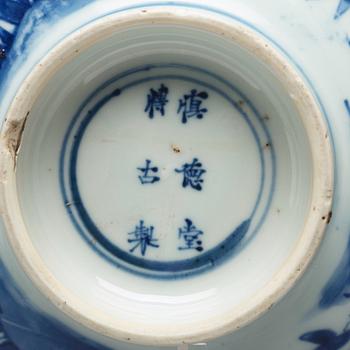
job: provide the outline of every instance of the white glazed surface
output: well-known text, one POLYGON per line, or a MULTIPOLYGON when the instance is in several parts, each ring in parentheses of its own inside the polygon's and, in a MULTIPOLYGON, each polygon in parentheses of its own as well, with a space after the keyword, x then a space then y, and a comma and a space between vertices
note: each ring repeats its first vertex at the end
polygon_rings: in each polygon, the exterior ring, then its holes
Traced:
MULTIPOLYGON (((337 308, 325 313, 320 313, 307 317, 317 304, 318 297, 321 289, 334 269, 339 259, 339 254, 337 250, 343 251, 347 237, 346 216, 342 216, 341 210, 345 210, 346 204, 342 203, 346 198, 337 196, 333 218, 327 230, 327 236, 333 236, 332 240, 327 237, 320 253, 314 262, 312 268, 288 297, 280 304, 270 311, 269 314, 250 326, 233 335, 208 344, 208 348, 215 348, 220 345, 230 349, 234 347, 245 349, 255 349, 257 344, 264 349, 281 349, 286 347, 286 341, 294 349, 305 349, 307 345, 299 341, 298 337, 308 329, 320 327, 326 328, 332 325, 334 329, 340 329, 347 317, 347 312, 337 308), (246 337, 250 332, 254 332, 255 337, 246 337), (298 299, 302 294, 302 302, 298 299)), ((343 153, 346 149, 347 140, 345 136, 347 117, 342 102, 346 96, 341 96, 338 100, 329 98, 331 92, 335 89, 333 84, 339 84, 337 91, 348 88, 346 79, 337 81, 329 80, 329 75, 336 75, 336 70, 341 69, 339 76, 344 76, 347 68, 345 58, 349 56, 340 34, 332 41, 322 40, 322 50, 326 47, 332 48, 332 55, 341 54, 344 59, 344 64, 334 65, 328 65, 327 69, 322 69, 322 64, 326 65, 327 56, 320 60, 315 42, 315 37, 321 40, 323 34, 318 25, 309 25, 302 28, 294 26, 302 18, 306 19, 311 10, 316 12, 320 21, 328 21, 325 17, 325 13, 331 14, 334 6, 330 9, 327 5, 303 4, 296 6, 290 5, 287 18, 283 11, 288 7, 277 5, 272 1, 269 7, 266 1, 264 5, 252 2, 244 5, 238 3, 233 9, 235 13, 255 21, 287 50, 294 58, 303 63, 303 69, 311 80, 327 109, 328 115, 332 114, 332 131, 337 130, 334 139, 337 157, 337 185, 340 189, 342 185, 342 178, 346 178, 346 162, 341 162, 343 153), (274 22, 272 28, 263 20, 259 21, 260 17, 274 22), (278 36, 277 25, 283 35, 278 36), (293 17, 290 12, 291 8, 296 12, 293 17), (314 57, 318 58, 316 66, 314 57), (343 126, 336 128, 337 123, 343 126), (252 14, 260 13, 258 17, 252 14), (285 35, 289 33, 294 35, 285 35)), ((31 65, 29 60, 21 69, 16 76, 19 82, 31 65)), ((80 12, 81 18, 87 21, 87 14, 96 13, 87 7, 80 12)), ((53 42, 45 44, 35 44, 39 51, 52 46, 53 42)), ((68 32, 75 26, 67 20, 64 20, 68 32)), ((16 90, 8 90, 4 99, 6 103, 11 97, 11 92, 16 90)), ((40 300, 33 291, 32 297, 34 302, 41 304, 40 300)), ((329 28, 335 26, 329 14, 329 28)), ((337 22, 338 28, 338 33, 342 32, 341 22, 337 22)), ((63 26, 57 33, 57 38, 63 34, 63 26)), ((223 8, 228 11, 230 7, 226 4, 222 3, 223 8)), ((107 10, 109 2, 105 1, 105 5, 107 10)), ((24 285, 25 281, 21 280, 20 284, 24 285)), ((102 5, 98 8, 102 12, 102 5)))
MULTIPOLYGON (((305 88, 285 61, 281 63, 268 46, 240 27, 236 29, 198 12, 194 16, 187 10, 170 11, 166 9, 133 12, 124 16, 110 17, 68 39, 77 58, 65 64, 65 42, 42 61, 32 73, 15 99, 16 103, 9 112, 4 127, 3 157, 5 220, 13 247, 25 270, 38 284, 43 293, 79 322, 118 339, 145 344, 192 342, 214 338, 240 327, 258 316, 281 296, 304 269, 318 244, 328 216, 332 194, 332 170, 328 132, 305 88), (183 91, 203 91, 206 106, 197 125, 168 111, 161 122, 144 107, 144 91, 152 91, 155 82, 171 91, 166 97, 171 101, 183 91), (170 177, 188 157, 186 149, 203 163, 208 172, 200 185, 177 185, 170 177), (199 253, 196 246, 178 247, 177 227, 187 216, 203 229, 198 247, 204 253, 199 253), (163 163, 157 184, 140 182, 135 172, 143 158, 153 158, 163 163), (129 250, 131 231, 136 219, 142 225, 152 223, 156 238, 143 248, 138 242, 129 250), (79 113, 83 117, 81 124, 69 122, 83 97, 91 95, 91 88, 96 89, 96 80, 104 82, 112 75, 121 76, 97 93, 79 113), (189 278, 202 270, 180 270, 179 266, 189 259, 189 266, 194 266, 197 259, 204 259, 207 253, 212 272, 189 278), (244 234, 235 256, 219 267, 219 259, 231 244, 226 237, 231 231, 233 239, 244 234), (99 256, 84 247, 76 229, 80 221, 92 236, 92 246, 99 249, 99 256), (85 52, 84 47, 99 36, 98 28, 110 28, 114 34, 85 52), (116 257, 117 269, 100 259, 106 238, 110 241, 108 251, 116 257), (152 274, 142 267, 146 262, 165 265, 175 272, 166 272, 167 268, 153 268, 152 274), (73 154, 80 141, 75 175, 71 174, 73 154), (121 266, 142 274, 142 278, 129 278, 121 266), (6 146, 13 158, 13 146, 19 143, 14 160, 7 163, 6 146), (145 277, 157 278, 157 274, 174 281, 144 281, 145 277), (19 206, 25 217, 23 225, 17 211, 16 192, 20 200, 19 206), (135 71, 135 60, 151 66, 135 71), (62 267, 61 260, 71 262, 70 274, 62 267), (91 118, 91 122, 80 140, 80 129, 91 118), (11 191, 14 171, 18 189, 11 191), (230 35, 251 54, 232 43, 230 35), (256 51, 267 67, 252 57, 256 51), (106 103, 95 111, 95 107, 112 93, 106 103), (34 245, 33 249, 25 234, 26 229, 34 245), (68 215, 76 220, 65 225, 68 215), (56 189, 60 182, 63 196, 56 189), (272 204, 278 208, 276 212, 269 209, 272 204), (141 265, 135 266, 134 259, 139 259, 141 265), (305 140, 304 126, 310 140, 305 140), (51 78, 57 67, 63 67, 51 78), (32 105, 37 93, 40 99, 32 105), (74 192, 80 186, 79 198, 74 192), (230 85, 239 87, 239 94, 230 85), (27 119, 20 123, 21 114, 27 119), (66 137, 61 131, 70 130, 66 137), (236 153, 241 159, 231 158, 236 153), (195 54, 189 50, 196 46, 195 54), (97 229, 104 233, 95 235, 97 229), (279 215, 282 209, 287 215, 279 215)), ((170 102, 165 108, 177 110, 175 104, 170 102)))

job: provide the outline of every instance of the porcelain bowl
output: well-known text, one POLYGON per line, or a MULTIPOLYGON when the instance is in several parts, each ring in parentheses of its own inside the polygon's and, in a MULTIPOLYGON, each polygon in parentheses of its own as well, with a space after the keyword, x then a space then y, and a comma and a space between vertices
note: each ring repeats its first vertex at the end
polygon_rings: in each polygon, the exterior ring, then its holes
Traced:
MULTIPOLYGON (((333 193, 333 156, 327 126, 313 91, 290 60, 262 35, 241 23, 199 10, 171 9, 164 7, 106 16, 84 26, 64 39, 42 58, 22 84, 11 105, 1 132, 1 201, 8 242, 20 266, 41 295, 54 306, 45 313, 58 320, 71 320, 79 333, 92 338, 99 334, 103 343, 118 341, 147 345, 172 345, 201 342, 228 334, 252 322, 266 312, 288 292, 303 273, 316 252, 330 218, 333 193)), ((30 294, 25 283, 19 284, 24 293, 30 294)))

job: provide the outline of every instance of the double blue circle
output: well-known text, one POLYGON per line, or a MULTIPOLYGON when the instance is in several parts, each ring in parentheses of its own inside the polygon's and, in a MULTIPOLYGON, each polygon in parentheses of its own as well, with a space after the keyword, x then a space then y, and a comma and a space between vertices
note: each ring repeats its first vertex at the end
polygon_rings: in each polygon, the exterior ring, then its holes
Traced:
POLYGON ((73 224, 83 238, 95 252, 114 265, 125 270, 147 277, 160 278, 176 278, 190 276, 207 270, 220 264, 240 249, 243 245, 248 231, 252 231, 250 237, 254 236, 266 216, 272 197, 275 173, 275 156, 270 136, 259 114, 250 101, 234 86, 215 74, 202 69, 186 65, 174 64, 160 64, 139 67, 129 70, 111 79, 101 86, 85 100, 72 120, 67 130, 63 141, 60 158, 60 182, 62 194, 66 209, 73 224), (170 80, 181 80, 197 84, 212 90, 228 101, 247 123, 256 143, 259 153, 261 169, 260 185, 255 204, 249 216, 228 234, 227 238, 213 248, 194 257, 181 260, 167 261, 159 261, 138 257, 120 248, 108 239, 104 233, 99 229, 90 216, 83 202, 79 189, 77 174, 77 163, 80 147, 85 131, 100 109, 112 99, 117 98, 125 91, 140 84, 151 81, 170 80), (178 74, 156 75, 133 81, 117 88, 99 99, 97 103, 84 114, 83 112, 95 97, 111 86, 115 86, 121 79, 137 73, 153 71, 160 68, 180 68, 184 70, 200 72, 218 80, 234 92, 251 108, 262 128, 266 142, 271 145, 272 173, 273 178, 269 196, 262 216, 255 228, 251 228, 251 223, 261 201, 265 180, 265 161, 262 148, 262 143, 257 132, 248 116, 230 96, 216 87, 202 81, 178 74))

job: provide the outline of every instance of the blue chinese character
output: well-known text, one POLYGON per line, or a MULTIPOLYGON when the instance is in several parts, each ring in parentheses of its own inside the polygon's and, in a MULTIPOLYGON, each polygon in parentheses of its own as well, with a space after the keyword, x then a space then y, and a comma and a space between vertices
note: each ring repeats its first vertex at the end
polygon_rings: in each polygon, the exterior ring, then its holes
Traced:
POLYGON ((179 99, 179 104, 177 112, 178 114, 182 111, 182 123, 187 123, 188 118, 195 117, 198 119, 202 119, 204 114, 208 111, 207 108, 201 108, 202 100, 208 99, 208 93, 204 91, 198 93, 196 89, 192 89, 190 94, 184 95, 183 99, 179 99))
POLYGON ((152 88, 151 87, 150 92, 147 97, 147 104, 144 111, 149 113, 148 114, 149 118, 153 118, 155 114, 156 111, 160 112, 161 116, 164 116, 165 112, 165 106, 168 102, 167 97, 169 90, 163 83, 157 91, 152 88))
POLYGON ((185 225, 181 228, 179 228, 179 239, 183 239, 184 241, 184 246, 182 246, 178 247, 178 250, 186 250, 193 249, 198 251, 199 252, 203 251, 202 242, 199 238, 200 235, 203 235, 203 231, 197 229, 196 227, 190 219, 186 218, 185 221, 185 225))
POLYGON ((138 167, 140 168, 136 168, 144 174, 142 176, 138 176, 141 183, 142 184, 152 184, 160 180, 160 177, 152 175, 149 174, 152 173, 157 173, 158 171, 158 167, 152 167, 150 166, 151 162, 151 160, 146 159, 146 165, 144 168, 138 167))
POLYGON ((154 238, 153 237, 154 226, 147 227, 144 225, 144 221, 140 220, 139 226, 135 226, 135 231, 128 233, 129 236, 128 243, 134 243, 134 246, 129 250, 132 254, 139 246, 142 256, 144 256, 145 255, 147 247, 149 246, 157 248, 159 247, 159 245, 155 243, 153 243, 158 241, 158 239, 154 238))
POLYGON ((175 172, 179 173, 183 173, 183 181, 182 185, 185 189, 188 185, 190 186, 194 189, 199 191, 202 190, 202 185, 203 181, 202 177, 206 170, 202 168, 202 163, 199 162, 197 158, 194 158, 192 162, 193 163, 185 163, 181 169, 175 169, 175 172))

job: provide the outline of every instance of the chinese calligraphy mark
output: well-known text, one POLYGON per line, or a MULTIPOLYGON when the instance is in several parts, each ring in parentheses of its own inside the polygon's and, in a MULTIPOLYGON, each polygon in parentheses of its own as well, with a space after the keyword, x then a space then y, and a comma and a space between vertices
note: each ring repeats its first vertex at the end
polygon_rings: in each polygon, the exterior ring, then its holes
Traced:
POLYGON ((155 115, 156 112, 159 112, 163 117, 165 114, 165 107, 168 102, 167 96, 169 91, 168 87, 167 87, 163 84, 161 84, 160 88, 157 90, 151 88, 149 93, 147 97, 147 104, 144 111, 149 113, 148 114, 149 118, 153 119, 155 115))
POLYGON ((202 102, 208 98, 208 93, 204 91, 198 93, 196 89, 192 89, 190 93, 184 95, 182 99, 179 100, 179 103, 177 113, 182 113, 182 123, 187 123, 188 119, 194 117, 198 119, 202 119, 204 115, 208 110, 207 108, 202 108, 202 102))
POLYGON ((139 181, 140 179, 141 184, 152 184, 159 181, 160 179, 160 177, 159 176, 151 175, 158 173, 158 167, 154 166, 152 168, 151 164, 151 160, 146 159, 146 163, 145 167, 142 167, 136 168, 143 173, 139 177, 139 181))
POLYGON ((202 163, 199 162, 197 158, 194 158, 192 162, 193 163, 187 163, 183 165, 181 169, 175 169, 175 172, 179 173, 183 173, 183 180, 182 185, 185 189, 188 186, 198 191, 202 191, 202 185, 204 181, 202 177, 206 172, 206 171, 207 170, 203 169, 202 163))
POLYGON ((181 228, 179 228, 178 233, 179 239, 183 240, 185 244, 179 247, 178 246, 178 250, 188 250, 193 249, 198 251, 199 252, 203 251, 202 242, 201 238, 199 237, 203 235, 203 231, 200 230, 196 228, 196 227, 190 219, 186 218, 185 221, 185 225, 181 228))
POLYGON ((159 240, 153 237, 154 232, 154 228, 155 227, 151 226, 148 227, 144 225, 144 221, 142 220, 141 219, 139 225, 135 227, 135 231, 128 233, 129 236, 128 243, 134 244, 132 248, 129 250, 132 254, 137 248, 140 248, 140 253, 141 251, 142 256, 144 256, 149 245, 150 246, 158 249, 159 245, 155 243, 159 240))

